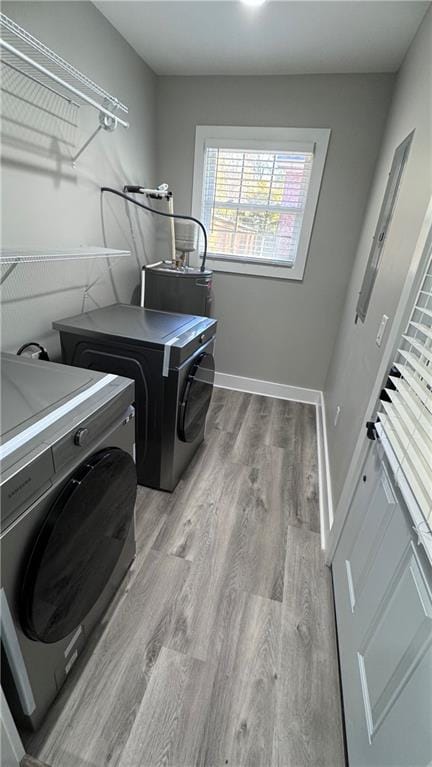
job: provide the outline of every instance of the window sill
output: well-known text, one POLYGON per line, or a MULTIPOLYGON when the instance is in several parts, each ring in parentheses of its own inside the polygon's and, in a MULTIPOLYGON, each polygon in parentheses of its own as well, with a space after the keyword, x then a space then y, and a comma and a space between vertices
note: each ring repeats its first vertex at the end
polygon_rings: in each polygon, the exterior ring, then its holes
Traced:
POLYGON ((212 258, 211 255, 207 255, 206 263, 207 267, 216 272, 220 272, 277 279, 284 279, 294 281, 300 281, 303 279, 304 269, 304 265, 282 266, 278 266, 273 264, 269 264, 234 261, 217 258, 212 258))

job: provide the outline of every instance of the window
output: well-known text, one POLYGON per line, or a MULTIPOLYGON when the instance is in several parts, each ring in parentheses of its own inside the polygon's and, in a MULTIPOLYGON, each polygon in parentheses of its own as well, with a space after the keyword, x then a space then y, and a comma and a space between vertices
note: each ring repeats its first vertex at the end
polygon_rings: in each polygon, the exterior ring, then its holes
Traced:
POLYGON ((216 126, 197 126, 196 137, 193 200, 193 214, 202 219, 208 231, 208 260, 213 269, 225 271, 302 280, 330 135, 329 129, 247 128, 216 126))

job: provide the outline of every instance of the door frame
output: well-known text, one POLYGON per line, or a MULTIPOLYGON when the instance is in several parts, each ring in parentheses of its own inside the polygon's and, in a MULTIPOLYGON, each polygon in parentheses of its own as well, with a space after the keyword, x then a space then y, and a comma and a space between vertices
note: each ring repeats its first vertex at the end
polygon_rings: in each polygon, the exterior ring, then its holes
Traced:
POLYGON ((25 754, 24 748, 2 688, 0 686, 0 730, 1 750, 4 751, 9 760, 7 764, 19 766, 25 754))
MULTIPOLYGON (((372 418, 376 409, 379 396, 398 346, 400 336, 404 330, 423 275, 423 269, 429 254, 429 245, 432 234, 432 195, 431 195, 420 230, 408 271, 385 346, 366 410, 363 417, 364 423, 372 418)), ((328 534, 328 541, 325 554, 326 564, 331 565, 346 521, 356 487, 360 470, 366 458, 369 444, 365 431, 362 430, 357 439, 334 517, 334 522, 328 534)))

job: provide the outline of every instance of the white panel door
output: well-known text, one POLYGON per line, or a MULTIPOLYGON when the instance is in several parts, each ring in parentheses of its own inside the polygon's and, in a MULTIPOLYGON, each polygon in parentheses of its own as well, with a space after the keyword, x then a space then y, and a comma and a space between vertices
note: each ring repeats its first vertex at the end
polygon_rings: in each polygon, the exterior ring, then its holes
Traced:
POLYGON ((392 483, 385 462, 376 443, 371 443, 333 563, 333 572, 348 753, 350 767, 425 767, 432 762, 432 576, 430 565, 413 535, 412 522, 392 483))

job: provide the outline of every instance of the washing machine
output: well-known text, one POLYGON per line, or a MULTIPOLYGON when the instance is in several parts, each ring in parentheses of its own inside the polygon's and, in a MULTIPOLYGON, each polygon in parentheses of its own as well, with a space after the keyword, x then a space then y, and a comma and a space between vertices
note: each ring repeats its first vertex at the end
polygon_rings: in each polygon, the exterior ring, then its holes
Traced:
POLYGON ((213 353, 217 321, 205 317, 157 311, 129 305, 116 304, 52 323, 60 333, 63 361, 68 364, 126 376, 135 380, 136 402, 136 452, 138 483, 171 492, 204 438, 205 421, 212 394, 215 367, 213 353))
POLYGON ((2 431, 0 448, 1 470, 1 580, 0 600, 2 671, 2 686, 16 722, 24 728, 36 730, 78 658, 91 632, 98 623, 124 578, 135 555, 134 509, 137 485, 134 458, 134 385, 132 381, 116 376, 3 354, 1 360, 2 431))

